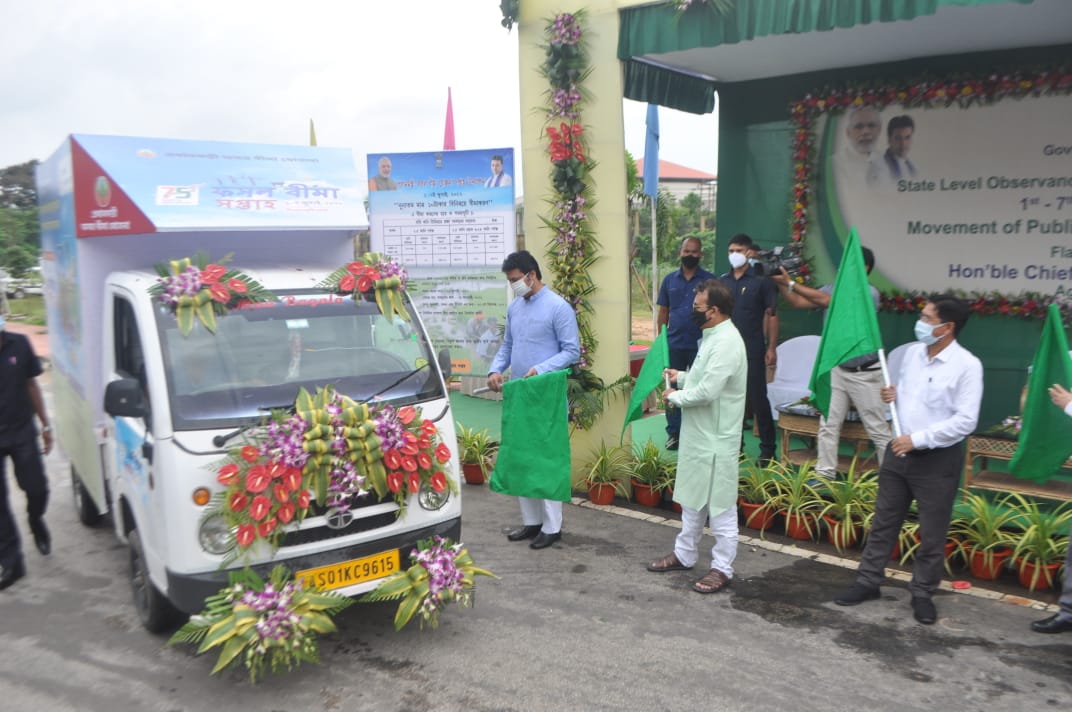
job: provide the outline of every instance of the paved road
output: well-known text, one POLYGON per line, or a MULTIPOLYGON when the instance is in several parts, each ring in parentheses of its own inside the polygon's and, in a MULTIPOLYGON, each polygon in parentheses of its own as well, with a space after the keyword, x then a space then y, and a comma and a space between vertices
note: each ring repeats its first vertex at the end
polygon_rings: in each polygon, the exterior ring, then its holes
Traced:
MULTIPOLYGON (((649 710, 653 709, 790 710, 819 706, 832 710, 953 709, 1007 710, 1066 706, 1072 698, 1072 634, 1044 638, 1027 629, 1040 612, 996 601, 945 593, 937 599, 940 623, 926 628, 913 622, 904 585, 886 587, 883 600, 844 610, 828 602, 832 592, 851 581, 851 571, 763 549, 741 548, 736 581, 728 593, 702 597, 688 589, 694 574, 648 574, 643 563, 669 550, 674 531, 671 527, 571 505, 566 507, 564 541, 539 553, 507 541, 501 532, 517 523, 515 503, 484 488, 464 487, 464 537, 478 563, 499 573, 501 580, 480 579, 474 609, 448 611, 438 630, 392 632, 393 605, 356 605, 339 617, 340 632, 322 643, 323 663, 250 687, 241 672, 209 678, 212 662, 142 631, 128 599, 126 554, 107 527, 89 530, 78 525, 67 488, 65 464, 54 454, 48 463, 55 496, 48 517, 54 533, 54 555, 27 554, 28 577, 0 595, 0 709, 105 711, 300 710, 649 710)), ((12 504, 22 512, 22 493, 15 493, 12 504)))

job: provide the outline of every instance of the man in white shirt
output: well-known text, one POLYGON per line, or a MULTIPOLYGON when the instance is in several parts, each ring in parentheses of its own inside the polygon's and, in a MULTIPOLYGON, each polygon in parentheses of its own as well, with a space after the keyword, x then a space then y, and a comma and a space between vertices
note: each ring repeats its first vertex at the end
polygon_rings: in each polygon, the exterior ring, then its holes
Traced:
POLYGON ((881 390, 884 402, 895 402, 902 434, 890 440, 879 474, 879 489, 871 532, 858 569, 857 581, 833 600, 839 605, 848 606, 879 598, 885 568, 913 499, 917 502, 921 540, 909 586, 914 617, 919 623, 933 624, 938 616, 931 598, 943 575, 944 545, 964 463, 963 440, 976 429, 983 390, 982 363, 955 340, 969 317, 968 305, 952 296, 933 297, 924 307, 914 332, 921 343, 908 349, 894 384, 881 390))
MULTIPOLYGON (((1045 619, 1033 622, 1031 626, 1032 630, 1039 633, 1051 634, 1072 631, 1072 547, 1069 547, 1064 566, 1065 570, 1065 576, 1062 591, 1059 600, 1059 612, 1045 619)), ((1053 403, 1072 418, 1072 392, 1058 384, 1053 384, 1049 389, 1049 394, 1053 403)))

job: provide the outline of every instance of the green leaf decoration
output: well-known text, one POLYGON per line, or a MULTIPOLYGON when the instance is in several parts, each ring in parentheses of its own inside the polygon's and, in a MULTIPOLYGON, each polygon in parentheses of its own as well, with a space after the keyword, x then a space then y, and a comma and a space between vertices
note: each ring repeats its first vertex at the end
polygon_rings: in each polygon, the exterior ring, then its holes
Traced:
POLYGON ((215 312, 213 308, 214 302, 208 301, 201 304, 197 309, 197 315, 202 324, 213 334, 216 330, 216 323, 215 312))

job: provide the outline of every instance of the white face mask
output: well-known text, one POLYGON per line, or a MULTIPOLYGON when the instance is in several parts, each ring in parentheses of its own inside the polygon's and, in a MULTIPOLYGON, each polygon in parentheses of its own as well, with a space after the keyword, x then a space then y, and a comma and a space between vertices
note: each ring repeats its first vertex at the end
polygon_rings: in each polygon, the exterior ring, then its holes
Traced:
POLYGON ((528 295, 532 290, 531 286, 528 285, 526 281, 526 276, 524 276, 520 279, 510 283, 510 286, 516 296, 522 298, 528 295))
POLYGON ((932 325, 920 320, 915 323, 914 331, 916 338, 927 345, 932 345, 941 339, 933 334, 934 329, 945 324, 932 325))
POLYGON ((729 255, 729 262, 734 269, 740 268, 748 261, 746 255, 743 253, 730 252, 729 255))

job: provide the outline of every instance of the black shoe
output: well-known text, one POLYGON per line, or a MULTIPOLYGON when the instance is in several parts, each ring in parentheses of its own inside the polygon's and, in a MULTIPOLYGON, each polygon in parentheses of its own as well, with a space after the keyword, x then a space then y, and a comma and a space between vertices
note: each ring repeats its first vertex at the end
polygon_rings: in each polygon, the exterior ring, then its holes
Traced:
POLYGON ((924 625, 931 625, 935 623, 937 618, 937 613, 936 608, 931 599, 926 597, 917 597, 913 596, 911 603, 915 620, 924 625))
POLYGON ((561 538, 561 533, 559 532, 549 534, 541 532, 533 541, 530 545, 530 548, 535 549, 541 549, 549 547, 561 538))
POLYGON ((509 541, 520 541, 537 537, 540 534, 542 525, 536 524, 538 525, 526 525, 508 532, 507 537, 509 541))
POLYGON ((678 450, 679 444, 679 438, 675 435, 671 435, 667 440, 665 445, 665 449, 669 451, 674 451, 678 450))
POLYGON ((1031 628, 1034 632, 1048 634, 1053 634, 1072 631, 1072 619, 1065 618, 1065 619, 1060 618, 1060 614, 1054 614, 1048 618, 1031 623, 1031 628))
POLYGON ((29 523, 32 532, 36 547, 42 555, 49 555, 51 550, 51 537, 49 531, 42 518, 29 523))
POLYGON ((837 596, 834 601, 837 605, 846 606, 854 606, 866 601, 880 598, 881 594, 879 588, 874 588, 857 582, 837 596))
POLYGON ((25 570, 24 563, 21 557, 13 566, 4 568, 2 576, 0 576, 0 590, 4 590, 12 585, 20 579, 25 576, 25 570))

